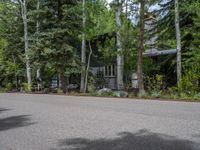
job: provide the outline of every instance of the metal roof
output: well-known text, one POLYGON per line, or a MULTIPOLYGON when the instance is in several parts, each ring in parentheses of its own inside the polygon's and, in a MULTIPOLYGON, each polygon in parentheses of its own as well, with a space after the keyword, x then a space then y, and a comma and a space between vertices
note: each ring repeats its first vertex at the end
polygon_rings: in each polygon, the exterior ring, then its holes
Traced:
POLYGON ((165 55, 176 54, 177 50, 175 49, 160 50, 158 50, 154 48, 153 49, 149 49, 144 52, 143 55, 146 56, 156 56, 165 55))

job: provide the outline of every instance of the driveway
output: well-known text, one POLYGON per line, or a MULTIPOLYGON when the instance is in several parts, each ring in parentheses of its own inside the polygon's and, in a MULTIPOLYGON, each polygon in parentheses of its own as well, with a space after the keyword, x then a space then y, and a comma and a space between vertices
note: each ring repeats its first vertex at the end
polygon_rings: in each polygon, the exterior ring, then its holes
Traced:
POLYGON ((200 103, 174 102, 162 101, 140 100, 106 98, 84 97, 61 96, 49 95, 14 94, 0 94, 0 150, 200 150, 200 103))

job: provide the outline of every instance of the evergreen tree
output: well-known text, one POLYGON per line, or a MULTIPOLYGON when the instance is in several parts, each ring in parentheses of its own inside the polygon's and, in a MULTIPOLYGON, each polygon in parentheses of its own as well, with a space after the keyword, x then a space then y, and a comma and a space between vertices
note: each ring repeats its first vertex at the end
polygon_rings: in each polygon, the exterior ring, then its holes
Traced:
POLYGON ((79 20, 81 21, 79 10, 79 6, 76 1, 64 0, 59 0, 55 1, 45 1, 41 7, 42 10, 40 16, 42 16, 43 21, 40 24, 40 28, 41 32, 39 34, 39 39, 40 53, 47 62, 50 66, 55 68, 56 72, 59 73, 60 78, 61 82, 61 87, 64 93, 68 92, 67 91, 67 85, 68 79, 70 74, 77 70, 77 51, 79 48, 79 41, 78 36, 80 33, 80 24, 79 20))

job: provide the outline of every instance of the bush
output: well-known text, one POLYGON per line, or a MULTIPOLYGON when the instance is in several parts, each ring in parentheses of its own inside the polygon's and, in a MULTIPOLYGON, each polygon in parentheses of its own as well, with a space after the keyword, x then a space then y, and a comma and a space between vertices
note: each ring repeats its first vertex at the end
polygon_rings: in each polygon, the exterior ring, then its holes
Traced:
POLYGON ((94 79, 93 75, 91 74, 92 75, 88 76, 88 82, 87 89, 89 93, 94 93, 95 92, 94 79))
POLYGON ((26 92, 29 92, 29 87, 31 86, 27 83, 22 83, 22 90, 26 92))
POLYGON ((148 96, 148 94, 144 91, 140 92, 138 94, 139 99, 140 98, 147 98, 148 96))
POLYGON ((149 94, 154 97, 160 97, 162 93, 163 85, 163 77, 162 75, 158 75, 158 74, 152 77, 149 77, 149 76, 145 78, 145 82, 146 88, 149 94))
POLYGON ((108 97, 115 95, 112 93, 114 92, 109 92, 105 93, 97 93, 96 92, 97 96, 108 97))
POLYGON ((196 93, 193 97, 194 100, 200 100, 200 93, 196 93))
POLYGON ((198 93, 199 87, 199 75, 194 73, 191 71, 189 72, 183 76, 181 80, 178 84, 177 89, 179 93, 184 93, 188 95, 192 95, 196 94, 197 91, 198 93))
POLYGON ((163 95, 161 95, 161 91, 157 92, 159 91, 155 91, 151 92, 151 97, 155 98, 159 98, 163 95))
POLYGON ((5 90, 7 90, 7 92, 11 91, 13 88, 13 84, 11 83, 7 83, 9 84, 6 84, 5 90))
MULTIPOLYGON (((56 92, 59 94, 63 94, 63 90, 60 88, 58 88, 56 92)), ((47 93, 51 92, 49 91, 47 92, 45 93, 47 93)))
POLYGON ((14 86, 12 83, 7 83, 5 87, 0 88, 0 92, 8 92, 12 91, 12 90, 14 86))
POLYGON ((0 92, 5 93, 3 92, 8 92, 8 89, 6 88, 0 88, 0 92))
POLYGON ((175 95, 180 96, 178 97, 185 99, 183 98, 193 97, 197 97, 197 96, 200 91, 199 90, 199 81, 200 77, 199 73, 196 72, 194 68, 190 69, 187 69, 186 73, 184 74, 183 75, 180 81, 178 82, 177 86, 170 88, 169 89, 169 93, 175 95))

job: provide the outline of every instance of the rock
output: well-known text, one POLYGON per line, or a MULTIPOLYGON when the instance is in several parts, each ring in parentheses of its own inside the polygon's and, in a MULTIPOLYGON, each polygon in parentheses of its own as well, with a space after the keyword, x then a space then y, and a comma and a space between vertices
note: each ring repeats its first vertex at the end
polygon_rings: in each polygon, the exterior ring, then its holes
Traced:
POLYGON ((128 97, 128 93, 124 91, 115 91, 113 95, 113 96, 118 97, 128 97))
POLYGON ((105 94, 113 92, 112 91, 112 90, 108 88, 104 88, 102 89, 101 89, 96 93, 101 94, 105 94))

